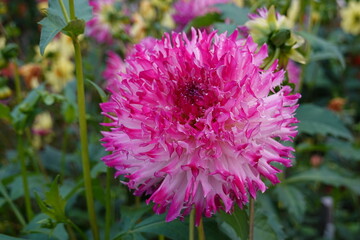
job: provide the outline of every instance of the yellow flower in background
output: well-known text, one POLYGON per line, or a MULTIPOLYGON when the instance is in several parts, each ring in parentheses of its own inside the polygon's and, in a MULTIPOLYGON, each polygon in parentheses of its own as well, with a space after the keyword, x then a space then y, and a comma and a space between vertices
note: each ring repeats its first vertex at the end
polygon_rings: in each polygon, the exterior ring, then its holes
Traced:
POLYGON ((139 13, 135 13, 132 18, 133 18, 133 22, 132 26, 130 30, 130 35, 133 39, 136 44, 138 42, 146 36, 146 26, 145 22, 143 18, 139 13))
POLYGON ((73 62, 69 59, 64 57, 60 57, 53 62, 49 71, 45 73, 45 79, 46 81, 51 87, 54 92, 60 92, 65 86, 68 82, 74 78, 74 70, 75 70, 73 62))
POLYGON ((74 71, 75 69, 72 61, 74 54, 71 38, 63 34, 62 34, 52 40, 46 48, 44 56, 40 55, 39 47, 36 48, 37 55, 34 60, 41 66, 44 77, 44 81, 49 84, 52 91, 56 92, 60 92, 66 84, 74 78, 74 71))
POLYGON ((140 15, 146 20, 148 21, 152 21, 155 20, 156 16, 156 11, 149 0, 142 0, 140 4, 139 11, 140 15))
POLYGON ((342 19, 341 24, 341 26, 345 32, 355 35, 356 35, 360 34, 360 2, 357 2, 351 1, 346 8, 341 9, 340 14, 342 19))
POLYGON ((33 134, 32 139, 32 144, 34 148, 39 149, 43 146, 44 142, 47 143, 51 142, 52 136, 53 120, 50 113, 48 112, 43 112, 37 115, 36 116, 34 122, 31 129, 33 134))
POLYGON ((174 20, 172 16, 173 12, 172 8, 170 11, 165 12, 161 21, 160 24, 165 27, 171 29, 175 28, 175 24, 174 20))
POLYGON ((243 7, 244 5, 244 0, 233 0, 234 4, 235 4, 240 7, 243 7))

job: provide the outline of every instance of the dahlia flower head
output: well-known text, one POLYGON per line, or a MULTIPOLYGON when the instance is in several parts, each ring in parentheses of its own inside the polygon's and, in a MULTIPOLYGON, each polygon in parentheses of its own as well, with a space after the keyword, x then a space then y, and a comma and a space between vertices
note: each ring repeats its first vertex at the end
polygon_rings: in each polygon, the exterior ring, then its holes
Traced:
POLYGON ((188 215, 194 206, 196 215, 195 223, 199 224, 202 215, 209 217, 219 210, 231 212, 235 203, 241 207, 248 202, 250 197, 255 198, 257 191, 264 192, 267 188, 262 179, 268 179, 274 184, 280 182, 276 175, 281 171, 271 163, 279 163, 287 167, 291 166, 293 148, 282 144, 277 140, 290 141, 297 135, 295 112, 300 94, 291 94, 292 88, 280 85, 284 78, 284 70, 276 71, 276 62, 266 71, 259 67, 267 56, 267 45, 259 47, 251 38, 239 39, 237 30, 229 36, 225 33, 218 35, 216 31, 209 33, 192 30, 191 39, 184 33, 165 33, 164 37, 149 47, 140 44, 135 46, 135 50, 126 59, 126 70, 120 74, 121 80, 117 82, 119 86, 108 89, 111 93, 109 101, 101 104, 102 113, 111 121, 102 124, 108 127, 109 131, 103 131, 103 147, 112 153, 102 158, 106 165, 116 169, 116 177, 123 174, 127 180, 123 182, 139 196, 143 194, 150 195, 146 203, 154 202, 154 210, 158 215, 167 211, 166 222, 188 215))
POLYGON ((196 17, 204 15, 210 12, 212 12, 216 11, 215 4, 228 3, 232 1, 233 0, 190 0, 192 1, 186 0, 179 0, 174 4, 174 8, 175 12, 173 16, 174 19, 176 23, 180 25, 181 27, 185 27, 190 21, 196 17))
POLYGON ((114 35, 119 34, 124 31, 128 31, 128 27, 123 20, 126 18, 125 13, 127 11, 120 10, 121 1, 117 0, 90 0, 89 4, 93 7, 93 18, 86 23, 86 35, 87 35, 95 39, 98 43, 111 44, 114 42, 114 35))

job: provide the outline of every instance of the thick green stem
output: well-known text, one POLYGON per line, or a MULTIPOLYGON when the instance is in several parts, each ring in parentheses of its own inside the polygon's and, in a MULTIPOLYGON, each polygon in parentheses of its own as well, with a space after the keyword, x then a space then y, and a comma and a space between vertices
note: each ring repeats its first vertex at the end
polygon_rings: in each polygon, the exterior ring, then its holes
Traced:
POLYGON ((206 238, 205 239, 205 234, 204 227, 202 219, 201 218, 200 223, 198 229, 198 239, 201 240, 205 240, 206 238))
POLYGON ((71 20, 75 20, 76 17, 75 14, 74 0, 69 0, 70 17, 71 20))
POLYGON ((253 240, 254 238, 254 219, 255 217, 254 214, 255 216, 254 212, 255 214, 254 207, 254 199, 250 197, 250 201, 249 216, 249 240, 253 240))
POLYGON ((21 168, 21 172, 23 187, 24 193, 25 205, 27 220, 31 220, 33 216, 33 212, 32 212, 30 195, 28 183, 28 179, 26 166, 25 151, 25 147, 23 143, 23 135, 19 133, 18 132, 17 139, 18 140, 17 144, 18 150, 17 148, 18 156, 19 161, 20 159, 21 168))
POLYGON ((194 221, 195 217, 195 208, 193 209, 192 210, 190 214, 189 229, 189 240, 193 240, 195 239, 194 234, 195 230, 194 225, 195 225, 194 221))
POLYGON ((9 195, 8 194, 5 187, 1 181, 0 179, 0 192, 3 196, 10 206, 10 207, 14 213, 21 225, 24 227, 26 226, 26 222, 24 218, 19 210, 13 202, 9 195))
POLYGON ((109 240, 110 238, 111 217, 112 208, 111 207, 111 177, 112 175, 111 168, 107 168, 106 177, 106 196, 105 209, 106 213, 105 218, 105 234, 104 238, 105 240, 109 240))
POLYGON ((70 18, 69 17, 66 9, 64 4, 62 0, 58 0, 60 6, 65 19, 68 24, 70 22, 70 18))
POLYGON ((89 217, 91 227, 94 240, 98 240, 99 236, 94 205, 92 185, 90 173, 90 166, 88 150, 87 124, 86 119, 85 100, 84 81, 82 65, 82 59, 80 45, 77 37, 73 37, 73 43, 75 51, 75 62, 77 85, 77 95, 79 114, 80 137, 81 151, 84 183, 85 185, 85 191, 87 206, 89 217))

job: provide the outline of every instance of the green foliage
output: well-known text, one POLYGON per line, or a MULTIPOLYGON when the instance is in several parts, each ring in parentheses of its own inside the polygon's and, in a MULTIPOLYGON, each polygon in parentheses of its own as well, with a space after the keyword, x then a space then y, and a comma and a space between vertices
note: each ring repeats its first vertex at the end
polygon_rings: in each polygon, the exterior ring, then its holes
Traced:
POLYGON ((233 212, 231 213, 226 213, 222 211, 218 214, 218 221, 221 227, 227 232, 229 237, 236 237, 240 239, 247 239, 247 238, 249 231, 249 221, 247 212, 247 208, 241 209, 237 206, 235 206, 233 212), (228 229, 231 228, 233 229, 228 229))
POLYGON ((188 232, 187 234, 188 225, 178 220, 173 221, 168 223, 165 222, 165 215, 153 215, 147 218, 142 218, 146 212, 150 211, 150 207, 146 206, 145 207, 135 208, 122 208, 122 230, 113 240, 128 239, 136 240, 141 239, 147 239, 142 235, 145 233, 161 234, 171 239, 175 239, 184 240, 188 238, 188 232))
POLYGON ((301 190, 294 186, 286 184, 281 184, 277 186, 276 185, 275 192, 280 202, 286 209, 291 217, 293 217, 297 222, 301 223, 304 217, 305 212, 306 208, 306 204, 305 197, 301 190))
POLYGON ((311 46, 313 51, 312 52, 310 58, 311 61, 316 61, 330 59, 334 59, 338 61, 341 64, 342 68, 345 68, 345 60, 342 54, 336 45, 335 45, 330 42, 315 35, 305 32, 299 32, 300 35, 305 38, 309 42, 311 46))
POLYGON ((36 195, 36 199, 39 206, 42 211, 42 212, 46 214, 57 222, 67 222, 67 218, 65 214, 65 210, 66 202, 62 197, 59 192, 58 182, 59 176, 57 176, 51 185, 50 189, 49 191, 45 193, 45 199, 43 200, 42 201, 38 195, 36 195))
POLYGON ((339 117, 329 110, 320 107, 313 104, 302 104, 297 111, 297 117, 300 122, 298 125, 299 132, 313 135, 318 134, 326 136, 327 135, 331 135, 337 137, 341 137, 349 140, 353 139, 351 132, 348 130, 339 118, 339 117))
POLYGON ((311 169, 294 175, 286 179, 284 183, 290 184, 305 182, 319 182, 337 187, 342 186, 346 187, 351 190, 358 195, 360 194, 360 185, 356 184, 360 181, 360 178, 349 177, 347 176, 343 176, 336 171, 330 169, 326 167, 323 167, 319 169, 311 169))
MULTIPOLYGON (((60 5, 58 0, 49 0, 49 7, 46 12, 46 17, 38 23, 42 25, 40 41, 40 51, 43 56, 46 47, 56 35, 62 31, 68 35, 72 37, 78 36, 78 35, 83 33, 85 28, 85 22, 91 19, 92 15, 92 10, 88 3, 88 0, 75 0, 75 14, 77 18, 68 22, 63 13, 60 5)), ((69 2, 64 0, 65 10, 69 13, 69 2)))

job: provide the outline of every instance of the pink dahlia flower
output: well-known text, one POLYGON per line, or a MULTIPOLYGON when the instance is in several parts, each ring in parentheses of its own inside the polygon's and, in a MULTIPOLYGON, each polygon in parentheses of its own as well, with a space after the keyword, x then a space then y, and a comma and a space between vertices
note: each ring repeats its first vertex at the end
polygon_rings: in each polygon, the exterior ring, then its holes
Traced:
POLYGON ((173 17, 176 23, 183 27, 188 23, 194 18, 205 14, 211 12, 216 11, 215 4, 226 3, 228 3, 232 0, 179 0, 174 4, 175 13, 173 17))
POLYGON ((125 69, 125 65, 122 59, 119 55, 112 51, 107 52, 106 66, 105 70, 102 73, 102 77, 107 80, 106 81, 106 85, 109 89, 110 88, 117 85, 117 81, 120 81, 120 72, 123 72, 125 69))
POLYGON ((275 71, 276 64, 265 70, 259 68, 267 54, 267 46, 258 47, 251 39, 239 39, 237 30, 229 37, 225 34, 197 32, 193 29, 191 39, 187 38, 185 33, 165 34, 162 40, 158 40, 151 46, 137 45, 137 50, 126 58, 127 65, 125 73, 121 73, 121 80, 116 90, 110 88, 111 96, 109 102, 101 104, 103 114, 110 119, 111 123, 103 123, 111 129, 103 132, 103 145, 110 154, 102 159, 107 166, 116 168, 116 176, 123 175, 129 180, 123 183, 135 191, 135 195, 150 195, 146 203, 154 202, 154 212, 160 214, 167 211, 166 221, 170 221, 189 214, 194 205, 196 212, 196 225, 200 220, 202 215, 209 217, 220 209, 230 212, 236 203, 241 207, 248 202, 250 196, 255 198, 258 191, 264 192, 267 188, 261 177, 267 178, 274 184, 280 182, 276 175, 280 170, 271 164, 275 162, 290 167, 293 148, 281 144, 277 140, 288 141, 297 135, 295 113, 299 94, 291 95, 291 87, 281 85, 284 78, 284 71, 275 71))

